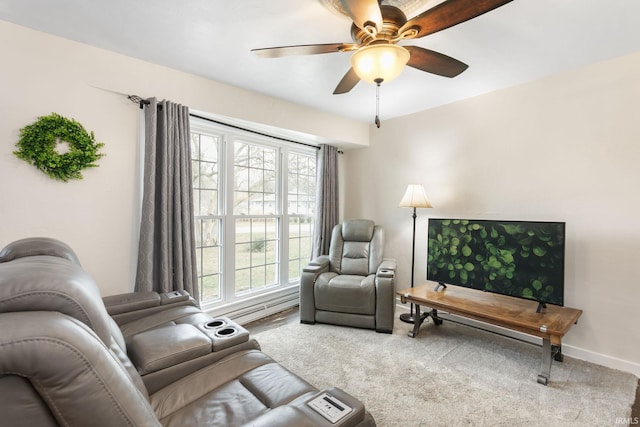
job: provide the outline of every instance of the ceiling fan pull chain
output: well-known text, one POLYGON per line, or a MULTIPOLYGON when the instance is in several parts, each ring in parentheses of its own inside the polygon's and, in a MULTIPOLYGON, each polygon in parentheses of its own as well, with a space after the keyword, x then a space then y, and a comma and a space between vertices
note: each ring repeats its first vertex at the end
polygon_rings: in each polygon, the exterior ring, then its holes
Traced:
POLYGON ((377 79, 375 80, 376 84, 376 114, 374 122, 376 124, 377 128, 380 128, 379 109, 379 94, 380 86, 382 82, 382 79, 377 79))

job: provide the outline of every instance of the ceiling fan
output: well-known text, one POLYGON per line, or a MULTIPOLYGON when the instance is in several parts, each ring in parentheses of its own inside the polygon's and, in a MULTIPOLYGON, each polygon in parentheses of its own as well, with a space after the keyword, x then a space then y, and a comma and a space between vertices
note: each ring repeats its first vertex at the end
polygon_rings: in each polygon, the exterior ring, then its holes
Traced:
POLYGON ((361 79, 379 85, 384 81, 388 82, 399 75, 405 65, 430 73, 451 78, 458 75, 468 68, 468 65, 446 55, 417 46, 401 46, 396 43, 401 41, 420 38, 467 21, 508 3, 513 0, 447 0, 408 20, 403 11, 394 6, 382 4, 384 0, 340 0, 345 13, 354 21, 351 27, 352 43, 336 43, 286 46, 252 49, 256 55, 267 58, 273 58, 291 55, 304 55, 354 51, 351 60, 352 66, 339 83, 333 93, 338 94, 348 93, 361 79))

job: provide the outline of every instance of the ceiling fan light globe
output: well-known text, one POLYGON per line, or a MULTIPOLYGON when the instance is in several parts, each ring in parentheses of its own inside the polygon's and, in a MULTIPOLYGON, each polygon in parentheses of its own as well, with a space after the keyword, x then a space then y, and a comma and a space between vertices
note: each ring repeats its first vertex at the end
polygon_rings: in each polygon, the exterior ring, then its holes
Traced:
POLYGON ((372 84, 377 84, 378 81, 389 82, 396 78, 402 71, 410 58, 410 54, 408 50, 400 46, 391 44, 376 44, 363 47, 357 50, 351 57, 351 63, 354 70, 360 79, 372 84))

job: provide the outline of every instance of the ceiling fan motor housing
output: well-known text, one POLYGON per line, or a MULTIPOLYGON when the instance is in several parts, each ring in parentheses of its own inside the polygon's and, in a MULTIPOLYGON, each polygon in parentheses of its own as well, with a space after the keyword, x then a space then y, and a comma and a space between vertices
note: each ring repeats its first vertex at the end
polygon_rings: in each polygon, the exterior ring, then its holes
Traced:
POLYGON ((398 34, 398 30, 407 22, 407 18, 403 11, 394 6, 386 5, 380 7, 383 20, 382 28, 376 31, 374 22, 364 28, 360 28, 354 23, 351 27, 351 34, 353 41, 363 46, 376 43, 394 43, 403 38, 398 34))

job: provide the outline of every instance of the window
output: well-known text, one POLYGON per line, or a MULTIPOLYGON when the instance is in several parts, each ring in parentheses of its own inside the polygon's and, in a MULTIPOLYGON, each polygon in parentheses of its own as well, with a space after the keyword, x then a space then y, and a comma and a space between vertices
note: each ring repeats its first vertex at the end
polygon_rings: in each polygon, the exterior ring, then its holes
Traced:
POLYGON ((220 208, 219 167, 219 155, 222 145, 222 136, 210 133, 191 132, 191 146, 195 220, 196 240, 197 268, 200 293, 200 301, 212 301, 220 299, 222 294, 220 287, 222 280, 221 264, 222 258, 222 223, 223 219, 220 208))
POLYGON ((289 254, 289 276, 298 279, 301 270, 308 262, 311 256, 314 211, 315 207, 316 179, 316 166, 315 157, 290 152, 288 160, 288 196, 287 211, 289 218, 289 240, 288 244, 289 254))
POLYGON ((202 305, 214 307, 234 303, 298 285, 301 269, 310 259, 315 205, 316 149, 209 123, 199 119, 192 119, 191 128, 192 160, 198 279, 202 305))

